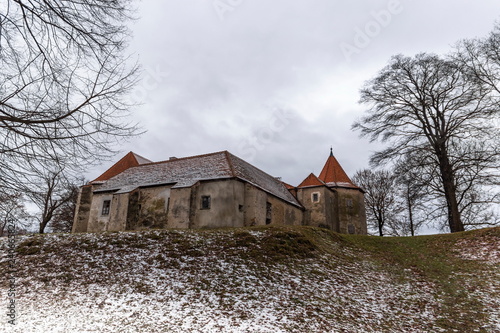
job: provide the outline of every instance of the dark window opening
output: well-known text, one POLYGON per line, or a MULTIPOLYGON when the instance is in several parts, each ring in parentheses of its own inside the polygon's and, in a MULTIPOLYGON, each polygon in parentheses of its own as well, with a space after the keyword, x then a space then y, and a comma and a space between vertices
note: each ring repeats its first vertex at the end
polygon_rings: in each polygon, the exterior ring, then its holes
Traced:
POLYGON ((272 220, 272 204, 268 202, 266 204, 266 225, 271 224, 272 220))
POLYGON ((351 234, 355 234, 355 226, 353 224, 349 224, 348 227, 348 233, 351 234))
POLYGON ((352 199, 346 199, 346 206, 350 208, 354 207, 353 206, 353 202, 352 199))
POLYGON ((209 196, 202 196, 201 199, 201 209, 210 209, 211 205, 211 197, 209 196))
POLYGON ((240 204, 238 207, 239 211, 239 212, 243 212, 244 208, 244 206, 240 204))
POLYGON ((104 200, 103 203, 101 215, 105 216, 109 215, 110 209, 110 205, 111 201, 109 200, 104 200))
POLYGON ((319 202, 319 193, 316 192, 312 194, 312 201, 315 202, 319 202))

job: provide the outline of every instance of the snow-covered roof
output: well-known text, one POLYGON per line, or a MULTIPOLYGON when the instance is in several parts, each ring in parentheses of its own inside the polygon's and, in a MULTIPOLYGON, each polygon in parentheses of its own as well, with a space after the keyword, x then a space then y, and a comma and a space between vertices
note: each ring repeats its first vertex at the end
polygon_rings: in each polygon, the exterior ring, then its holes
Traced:
POLYGON ((127 193, 139 187, 173 184, 173 188, 190 187, 199 181, 210 180, 236 178, 251 184, 277 197, 294 205, 301 207, 300 203, 288 190, 282 182, 245 161, 226 151, 189 157, 171 159, 166 161, 139 165, 131 167, 105 181, 95 192, 114 191, 121 193, 127 193))

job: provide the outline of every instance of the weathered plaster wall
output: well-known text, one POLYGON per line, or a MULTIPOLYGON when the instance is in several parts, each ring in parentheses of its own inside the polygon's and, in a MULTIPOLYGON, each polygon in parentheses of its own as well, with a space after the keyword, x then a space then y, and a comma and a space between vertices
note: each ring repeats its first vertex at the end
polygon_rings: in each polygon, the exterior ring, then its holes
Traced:
POLYGON ((337 228, 335 215, 335 204, 336 200, 334 192, 324 186, 317 186, 319 187, 302 188, 298 190, 298 197, 300 201, 306 209, 306 211, 303 224, 312 226, 328 228, 335 231, 337 228), (313 202, 313 194, 318 193, 318 202, 313 202))
POLYGON ((287 225, 302 225, 303 217, 303 210, 299 208, 289 205, 285 205, 285 221, 287 225))
POLYGON ((91 185, 88 185, 81 187, 79 193, 77 201, 77 205, 75 211, 74 222, 72 228, 72 233, 79 232, 87 232, 90 215, 93 193, 92 191, 93 189, 91 185))
POLYGON ((196 228, 233 227, 244 227, 244 183, 234 179, 227 180, 207 181, 200 182, 193 187, 192 198, 192 218, 190 228, 196 228), (210 209, 202 209, 201 203, 202 201, 202 196, 210 196, 210 209))
POLYGON ((108 231, 120 231, 125 230, 126 226, 127 214, 128 205, 129 201, 129 193, 124 193, 122 194, 113 194, 112 198, 108 223, 106 229, 108 231))
POLYGON ((167 186, 150 187, 138 189, 130 193, 130 197, 128 207, 128 212, 126 230, 137 230, 151 228, 165 228, 167 225, 168 207, 170 198, 171 186, 167 186))
POLYGON ((170 192, 170 203, 168 212, 167 217, 167 228, 189 228, 190 217, 191 195, 191 188, 172 188, 170 192))
POLYGON ((248 183, 244 185, 244 226, 266 225, 266 210, 267 194, 263 191, 248 183))
POLYGON ((365 234, 367 233, 365 208, 364 203, 364 194, 358 190, 339 188, 335 190, 338 192, 338 205, 339 227, 341 233, 348 233, 365 234))
MULTIPOLYGON (((271 204, 271 224, 284 225, 301 225, 303 217, 301 209, 293 206, 271 195, 267 195, 267 200, 265 201, 271 204)), ((266 208, 266 205, 262 206, 266 208)))
POLYGON ((104 193, 92 193, 92 187, 84 187, 81 192, 78 207, 78 213, 75 219, 74 232, 83 231, 95 232, 102 231, 133 230, 148 228, 198 228, 237 227, 272 224, 281 225, 309 225, 323 227, 339 232, 347 233, 351 231, 362 234, 366 232, 366 221, 362 193, 356 190, 342 189, 333 190, 323 187, 299 189, 297 195, 305 207, 305 211, 271 195, 252 185, 236 179, 202 181, 189 188, 173 188, 169 185, 143 188, 122 194, 104 193), (104 200, 111 200, 110 215, 101 215, 104 200), (201 209, 202 196, 210 196, 210 209, 201 209), (316 192, 320 199, 313 203, 312 196, 316 192), (346 200, 351 200, 352 204, 348 205, 346 200))
MULTIPOLYGON (((89 215, 89 219, 87 231, 92 232, 107 231, 107 226, 111 216, 111 211, 109 215, 102 215, 102 208, 104 200, 111 200, 112 202, 113 197, 113 193, 94 193, 93 196, 92 203, 90 209, 89 215)), ((111 205, 111 210, 113 207, 111 205)), ((110 204, 113 205, 113 203, 110 204)))

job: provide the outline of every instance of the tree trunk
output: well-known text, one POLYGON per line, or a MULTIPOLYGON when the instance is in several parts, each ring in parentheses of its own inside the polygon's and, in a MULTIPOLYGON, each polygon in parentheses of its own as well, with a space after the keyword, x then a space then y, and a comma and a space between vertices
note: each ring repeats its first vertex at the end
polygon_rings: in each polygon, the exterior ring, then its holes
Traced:
POLYGON ((39 233, 42 234, 45 232, 45 229, 48 224, 51 220, 53 216, 53 209, 51 208, 49 213, 48 214, 43 216, 41 221, 39 225, 39 233))
POLYGON ((49 221, 42 220, 44 221, 40 222, 39 227, 39 234, 43 234, 46 226, 48 222, 49 221))
POLYGON ((413 218, 412 205, 411 200, 409 197, 409 195, 407 195, 407 201, 409 217, 410 228, 411 236, 414 236, 414 227, 413 218))
POLYGON ((453 172, 448 156, 444 153, 445 149, 441 149, 439 154, 438 155, 440 166, 441 177, 445 194, 447 204, 448 214, 448 221, 451 233, 456 232, 464 231, 464 226, 461 220, 456 193, 456 189, 454 176, 453 172))

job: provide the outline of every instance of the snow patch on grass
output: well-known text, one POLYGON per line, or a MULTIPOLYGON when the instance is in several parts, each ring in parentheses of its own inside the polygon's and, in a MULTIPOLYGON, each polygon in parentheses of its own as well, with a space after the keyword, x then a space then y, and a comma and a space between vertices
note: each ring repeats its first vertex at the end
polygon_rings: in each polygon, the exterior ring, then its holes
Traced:
MULTIPOLYGON (((336 242, 333 253, 321 251, 307 242, 307 237, 298 232, 264 230, 238 231, 158 231, 68 235, 47 235, 43 237, 19 237, 18 269, 16 273, 17 293, 17 323, 13 328, 4 318, 0 322, 0 331, 6 332, 274 332, 444 332, 438 321, 442 305, 433 282, 415 276, 411 269, 404 270, 404 277, 386 271, 372 261, 360 250, 336 242), (297 249, 304 250, 306 254, 296 253, 297 249)), ((486 288, 478 287, 470 293, 492 309, 500 305, 499 283, 486 288)), ((490 318, 484 329, 489 333, 499 329, 499 314, 489 310, 485 315, 490 318)), ((5 266, 6 261, 3 240, 0 268, 5 266)), ((5 295, 7 286, 3 278, 0 292, 5 295)))

